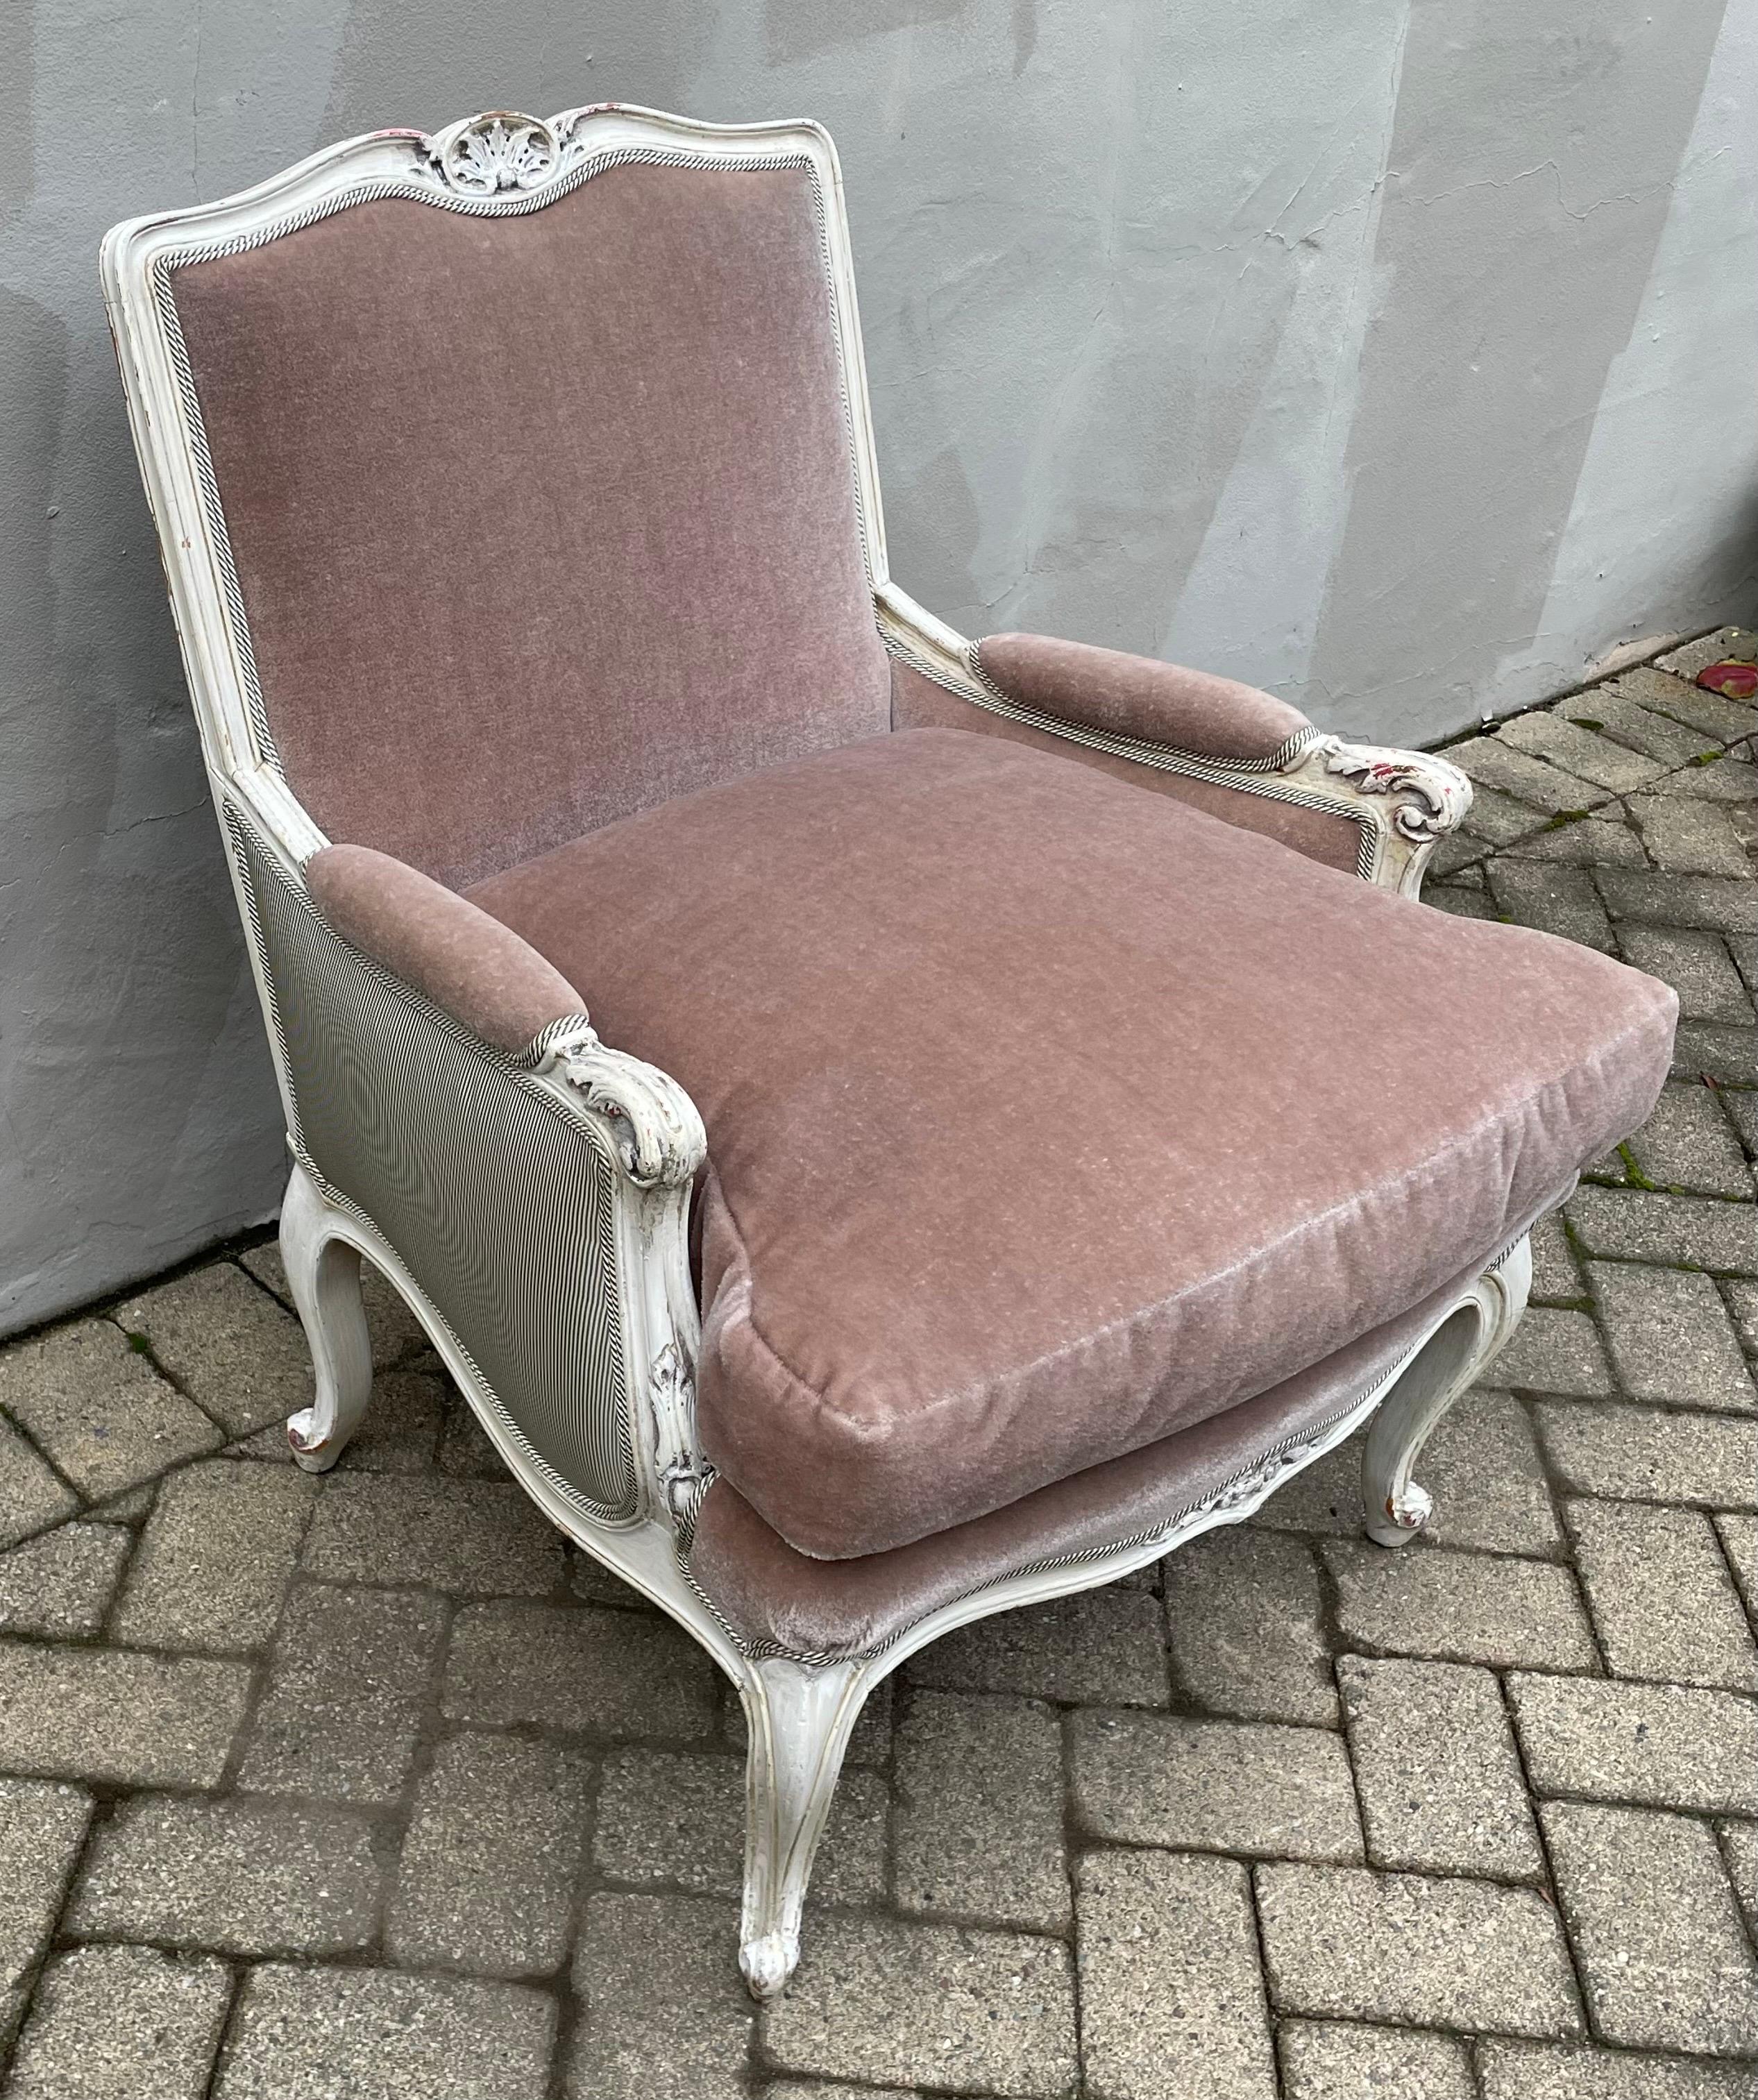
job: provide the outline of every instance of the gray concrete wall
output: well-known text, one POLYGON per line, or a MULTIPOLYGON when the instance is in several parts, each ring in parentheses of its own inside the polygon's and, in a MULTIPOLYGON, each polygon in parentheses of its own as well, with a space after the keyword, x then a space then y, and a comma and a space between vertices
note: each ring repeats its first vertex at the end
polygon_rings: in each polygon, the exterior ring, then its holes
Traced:
POLYGON ((537 111, 615 98, 729 120, 810 112, 833 128, 848 177, 896 575, 967 632, 1019 625, 1173 657, 1269 685, 1329 726, 1385 740, 1422 741, 1567 686, 1619 642, 1752 613, 1758 567, 1757 0, 297 0, 230 9, 199 0, 21 0, 0 12, 0 1329, 16 1328, 133 1279, 273 1211, 284 1166, 276 1110, 126 435, 95 279, 96 241, 116 218, 238 188, 336 136, 501 105, 537 111))

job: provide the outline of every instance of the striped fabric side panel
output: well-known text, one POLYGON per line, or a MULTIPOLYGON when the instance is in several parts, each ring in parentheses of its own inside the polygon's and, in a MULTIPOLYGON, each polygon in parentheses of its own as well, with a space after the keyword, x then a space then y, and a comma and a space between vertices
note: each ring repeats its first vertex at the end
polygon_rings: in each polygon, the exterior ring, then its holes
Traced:
POLYGON ((545 1478, 583 1514, 599 1522, 628 1520, 638 1506, 627 1401, 613 1232, 614 1170, 589 1133, 563 1115, 532 1077, 338 938, 289 871, 234 805, 225 815, 272 992, 272 1013, 295 1105, 294 1149, 325 1193, 371 1224, 395 1250, 470 1363, 501 1426, 545 1478))

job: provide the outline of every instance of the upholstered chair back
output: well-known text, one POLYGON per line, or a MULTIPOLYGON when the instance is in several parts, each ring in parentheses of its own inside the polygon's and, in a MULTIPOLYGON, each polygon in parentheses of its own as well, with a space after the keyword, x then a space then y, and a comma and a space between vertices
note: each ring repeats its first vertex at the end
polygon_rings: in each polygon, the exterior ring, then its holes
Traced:
POLYGON ((609 165, 532 210, 479 214, 409 196, 372 195, 217 258, 182 261, 164 277, 181 341, 247 635, 257 727, 298 797, 331 840, 373 845, 458 886, 678 794, 888 727, 889 680, 868 587, 816 172, 803 161, 708 168, 664 155, 609 165))

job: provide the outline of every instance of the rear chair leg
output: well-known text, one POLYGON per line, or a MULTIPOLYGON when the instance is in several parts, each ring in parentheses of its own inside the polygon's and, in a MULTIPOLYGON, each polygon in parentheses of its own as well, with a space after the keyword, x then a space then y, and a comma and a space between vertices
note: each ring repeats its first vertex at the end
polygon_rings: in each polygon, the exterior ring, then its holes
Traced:
POLYGON ((1499 1264, 1480 1278, 1469 1297, 1442 1321, 1404 1370, 1373 1418, 1363 1457, 1363 1488, 1365 1529, 1383 1546, 1407 1544, 1425 1523, 1433 1507, 1429 1496, 1411 1474, 1427 1440, 1453 1402, 1476 1381, 1516 1327, 1525 1308, 1532 1273, 1529 1240, 1524 1237, 1499 1264))
POLYGON ((758 2000, 773 1999, 782 1992, 799 1958, 801 1916, 806 1890, 855 1719, 877 1675, 870 1662, 844 1662, 813 1667, 781 1657, 748 1663, 740 1689, 748 1722, 748 1834, 740 1960, 749 1989, 758 2000))
POLYGON ((289 1286, 305 1330, 316 1373, 316 1398, 312 1406, 291 1414, 285 1427, 295 1462, 307 1471, 325 1472, 335 1464, 359 1426, 369 1396, 372 1377, 371 1351, 360 1288, 360 1255, 355 1247, 334 1234, 334 1213, 302 1166, 295 1165, 280 1215, 280 1242, 289 1286))

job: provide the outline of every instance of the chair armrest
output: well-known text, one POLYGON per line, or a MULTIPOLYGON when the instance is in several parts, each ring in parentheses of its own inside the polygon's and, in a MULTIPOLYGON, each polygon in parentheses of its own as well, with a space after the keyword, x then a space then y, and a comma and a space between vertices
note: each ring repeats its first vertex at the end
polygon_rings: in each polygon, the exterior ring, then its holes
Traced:
POLYGON ((1165 746, 1203 757, 1279 768, 1320 734, 1300 710, 1257 689, 1230 679, 1112 650, 1026 633, 1004 633, 984 638, 971 646, 970 663, 980 682, 1014 705, 1093 730, 1165 746))
POLYGON ((663 1070, 599 1041, 574 987, 508 927, 403 864, 364 848, 320 846, 301 863, 251 807, 220 783, 220 801, 299 1170, 353 1246, 373 1256, 456 1342, 444 1354, 529 1489, 564 1527, 580 1514, 618 1524, 648 1513, 686 1526, 709 1473, 695 1440, 694 1372, 700 1326, 687 1246, 691 1187, 707 1149, 700 1118, 684 1088, 663 1070))
POLYGON ((969 642, 888 580, 875 593, 879 629, 894 660, 894 726, 952 726, 1039 743, 1186 801, 1237 826, 1268 836, 1312 858, 1413 898, 1434 846, 1461 823, 1471 804, 1471 783, 1455 765, 1434 755, 1353 744, 1319 730, 1296 708, 1237 682, 1105 650, 1014 634, 969 642))
POLYGON ((599 1041, 576 989, 517 933, 461 896, 394 858, 361 845, 337 845, 321 848, 303 870, 311 898, 332 932, 396 980, 541 1080, 554 1083, 605 1124, 625 1176, 639 1189, 687 1189, 705 1155, 705 1137, 699 1115, 684 1089, 666 1073, 599 1041))
POLYGON ((370 848, 344 844, 324 846, 305 864, 304 875, 312 900, 338 935, 485 1042, 523 1063, 535 1063, 543 1051, 538 1041, 564 1021, 585 1031, 588 1025, 584 1002, 574 987, 519 935, 450 889, 399 860, 370 848))

